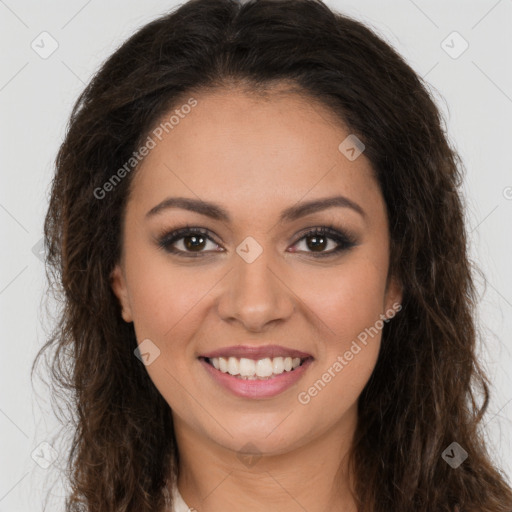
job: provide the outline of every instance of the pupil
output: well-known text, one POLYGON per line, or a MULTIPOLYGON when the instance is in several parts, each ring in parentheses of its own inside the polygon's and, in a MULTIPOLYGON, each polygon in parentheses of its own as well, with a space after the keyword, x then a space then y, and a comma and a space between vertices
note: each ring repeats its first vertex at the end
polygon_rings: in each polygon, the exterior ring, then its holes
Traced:
POLYGON ((325 249, 325 241, 326 241, 325 237, 321 236, 313 236, 309 237, 309 240, 314 240, 314 242, 310 244, 309 241, 307 244, 309 249, 313 249, 312 250, 321 248, 320 249, 320 250, 325 249), (320 241, 320 242, 317 241, 321 240, 320 241))
POLYGON ((192 235, 185 238, 185 245, 188 249, 199 248, 203 248, 205 239, 201 236, 192 235), (198 243, 198 240, 202 241, 198 243), (189 242, 192 241, 191 243, 189 242))
MULTIPOLYGON (((192 235, 185 238, 185 246, 189 249, 200 249, 204 247, 205 238, 202 236, 192 235)), ((312 250, 320 250, 320 251, 325 249, 326 238, 322 236, 315 236, 317 235, 308 237, 308 248, 312 250)))

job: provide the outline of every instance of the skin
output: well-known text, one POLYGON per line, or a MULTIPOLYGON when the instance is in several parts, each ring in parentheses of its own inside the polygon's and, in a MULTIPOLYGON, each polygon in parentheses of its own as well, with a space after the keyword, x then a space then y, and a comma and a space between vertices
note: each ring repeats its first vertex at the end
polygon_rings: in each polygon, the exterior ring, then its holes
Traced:
MULTIPOLYGON (((275 88, 267 99, 233 88, 194 96, 199 104, 152 149, 135 174, 123 229, 123 250, 121 260, 112 273, 112 287, 120 302, 124 321, 134 323, 138 343, 149 338, 161 353, 145 370, 171 408, 180 455, 179 491, 188 505, 202 512, 225 510, 278 510, 285 512, 339 510, 356 511, 349 489, 352 478, 345 460, 357 425, 357 401, 376 364, 381 340, 380 331, 306 406, 298 402, 298 394, 309 389, 365 329, 372 325, 401 300, 401 288, 394 278, 387 283, 389 260, 389 236, 385 202, 365 154, 350 162, 337 147, 351 133, 322 106, 302 96, 275 88), (237 397, 215 383, 197 358, 208 351, 237 344, 278 344, 307 352, 316 359, 297 384, 274 397, 259 400, 237 397), (158 236, 187 225, 208 229, 212 236, 195 259, 169 253, 158 246, 158 236), (354 235, 357 246, 321 259, 303 237, 307 230, 331 224, 354 235), (216 202, 228 211, 232 219, 229 223, 179 208, 170 208, 146 219, 146 212, 171 195, 216 202), (361 206, 365 216, 347 207, 331 207, 291 221, 279 222, 280 211, 296 204, 341 194, 361 206), (248 235, 254 238, 264 251, 254 262, 248 264, 235 250, 248 235), (244 458, 240 450, 250 441, 255 459, 244 458)), ((315 251, 330 252, 338 243, 329 238, 326 246, 315 251)), ((173 246, 186 252, 183 238, 173 246)))

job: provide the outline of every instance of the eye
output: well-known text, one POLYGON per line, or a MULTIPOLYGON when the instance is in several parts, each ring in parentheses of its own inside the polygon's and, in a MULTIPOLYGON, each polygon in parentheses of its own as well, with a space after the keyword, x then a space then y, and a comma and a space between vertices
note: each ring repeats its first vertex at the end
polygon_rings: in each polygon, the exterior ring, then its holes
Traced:
POLYGON ((188 226, 166 234, 158 240, 158 245, 163 249, 168 252, 181 255, 187 257, 195 257, 200 256, 202 252, 209 252, 213 249, 216 252, 221 252, 214 248, 220 246, 210 237, 207 230, 199 228, 189 227, 188 226), (202 251, 208 247, 209 242, 215 246, 209 251, 202 251))
MULTIPOLYGON (((311 229, 302 235, 292 247, 294 249, 290 252, 301 252, 310 253, 315 257, 327 257, 349 249, 358 244, 352 235, 341 231, 331 226, 325 226, 311 229), (296 247, 302 245, 301 250, 296 247)), ((219 252, 223 251, 210 235, 208 230, 200 228, 188 226, 163 235, 158 240, 158 245, 167 252, 181 256, 188 257, 199 257, 204 253, 219 252)))
POLYGON ((356 245, 356 241, 354 237, 346 233, 340 231, 330 226, 323 226, 306 232, 294 245, 302 243, 302 246, 306 248, 299 251, 295 250, 291 252, 309 252, 316 257, 323 257, 332 255, 350 249, 356 245), (325 250, 329 248, 331 250, 325 250))

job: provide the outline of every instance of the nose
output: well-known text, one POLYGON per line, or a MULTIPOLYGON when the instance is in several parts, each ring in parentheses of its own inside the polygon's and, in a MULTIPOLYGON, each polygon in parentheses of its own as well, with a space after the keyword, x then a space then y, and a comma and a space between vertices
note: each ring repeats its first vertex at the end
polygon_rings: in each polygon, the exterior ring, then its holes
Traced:
POLYGON ((218 314, 224 321, 240 323, 247 331, 258 332, 265 330, 268 324, 284 321, 290 317, 295 309, 294 296, 288 284, 279 274, 279 264, 273 259, 267 256, 269 251, 264 250, 257 259, 249 263, 235 253, 233 263, 234 267, 227 277, 218 304, 218 314))

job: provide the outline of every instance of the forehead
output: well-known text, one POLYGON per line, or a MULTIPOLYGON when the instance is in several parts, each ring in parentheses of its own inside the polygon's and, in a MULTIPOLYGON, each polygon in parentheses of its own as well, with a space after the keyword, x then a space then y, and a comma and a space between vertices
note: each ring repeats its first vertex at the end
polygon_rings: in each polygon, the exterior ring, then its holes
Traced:
MULTIPOLYGON (((331 195, 336 192, 351 196, 357 202, 373 201, 379 192, 370 163, 363 154, 352 162, 339 150, 339 146, 350 134, 346 127, 327 107, 304 95, 279 90, 262 95, 254 95, 239 89, 224 89, 213 92, 192 95, 198 104, 180 115, 179 122, 161 133, 161 141, 153 136, 156 143, 137 170, 132 185, 132 198, 150 207, 169 194, 220 200, 236 205, 270 207, 276 201, 296 202, 307 195, 309 199, 331 195)), ((180 107, 180 103, 162 117, 163 123, 180 107)))

